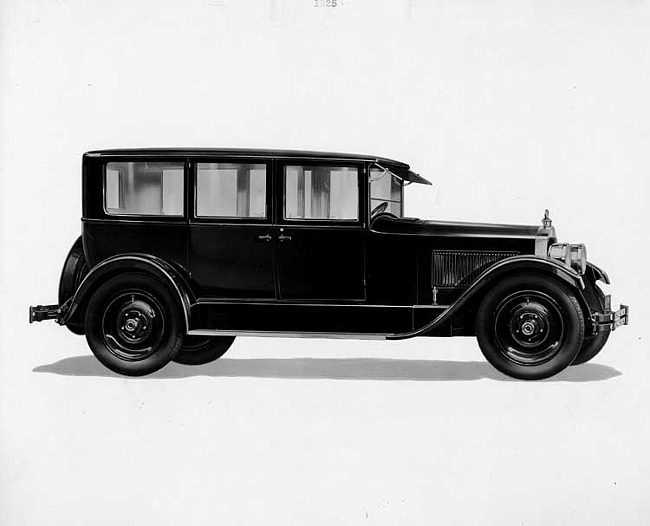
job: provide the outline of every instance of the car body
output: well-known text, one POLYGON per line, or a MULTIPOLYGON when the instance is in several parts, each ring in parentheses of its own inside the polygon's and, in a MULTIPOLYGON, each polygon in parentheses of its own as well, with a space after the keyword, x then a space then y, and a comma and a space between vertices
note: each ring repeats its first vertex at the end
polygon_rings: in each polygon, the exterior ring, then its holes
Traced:
POLYGON ((82 233, 65 262, 59 289, 59 304, 30 307, 30 322, 53 318, 80 335, 85 332, 92 350, 107 367, 126 375, 149 374, 173 360, 191 364, 207 363, 224 353, 236 336, 329 337, 397 340, 417 336, 475 336, 489 361, 507 375, 528 379, 544 378, 598 353, 612 330, 628 322, 628 307, 614 311, 595 281, 610 282, 605 272, 587 260, 584 245, 559 243, 547 211, 540 226, 447 222, 403 217, 404 187, 410 184, 432 184, 401 162, 376 156, 284 150, 152 148, 91 151, 83 154, 83 200, 82 233))

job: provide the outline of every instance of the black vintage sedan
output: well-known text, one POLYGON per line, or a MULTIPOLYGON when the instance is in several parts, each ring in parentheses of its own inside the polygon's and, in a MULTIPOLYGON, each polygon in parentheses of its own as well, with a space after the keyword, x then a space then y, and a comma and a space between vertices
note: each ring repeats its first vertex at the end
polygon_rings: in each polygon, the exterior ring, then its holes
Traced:
POLYGON ((542 379, 591 359, 603 348, 611 331, 628 322, 628 307, 613 311, 596 281, 610 283, 606 273, 587 260, 585 245, 560 243, 546 211, 540 227, 434 221, 403 217, 404 186, 430 183, 402 162, 374 156, 301 151, 174 148, 103 150, 84 153, 82 234, 72 246, 61 275, 58 304, 30 307, 30 322, 54 319, 76 334, 85 334, 92 352, 107 367, 120 374, 135 376, 150 374, 172 361, 190 365, 205 364, 222 356, 238 336, 318 337, 398 340, 418 336, 475 336, 486 359, 501 372, 519 379, 542 379))

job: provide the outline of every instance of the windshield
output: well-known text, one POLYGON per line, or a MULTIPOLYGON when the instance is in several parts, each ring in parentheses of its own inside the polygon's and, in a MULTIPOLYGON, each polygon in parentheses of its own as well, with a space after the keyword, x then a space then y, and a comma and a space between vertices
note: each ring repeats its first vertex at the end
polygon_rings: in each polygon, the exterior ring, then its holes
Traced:
POLYGON ((390 213, 398 217, 403 217, 403 183, 401 179, 397 177, 388 170, 379 168, 370 168, 370 204, 371 216, 384 212, 390 213))

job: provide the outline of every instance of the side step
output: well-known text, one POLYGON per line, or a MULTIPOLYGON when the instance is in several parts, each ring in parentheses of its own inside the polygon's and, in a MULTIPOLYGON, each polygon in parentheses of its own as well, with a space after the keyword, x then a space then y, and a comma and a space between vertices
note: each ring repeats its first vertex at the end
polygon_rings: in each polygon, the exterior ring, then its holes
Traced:
POLYGON ((187 332, 187 335, 194 336, 238 336, 261 337, 298 338, 314 338, 337 339, 377 340, 386 340, 388 335, 381 333, 334 333, 312 332, 287 332, 265 331, 251 331, 243 330, 239 331, 233 330, 217 330, 195 329, 187 332))
POLYGON ((57 319, 59 315, 60 311, 59 304, 53 305, 44 305, 30 306, 29 311, 29 323, 38 322, 48 320, 57 319))

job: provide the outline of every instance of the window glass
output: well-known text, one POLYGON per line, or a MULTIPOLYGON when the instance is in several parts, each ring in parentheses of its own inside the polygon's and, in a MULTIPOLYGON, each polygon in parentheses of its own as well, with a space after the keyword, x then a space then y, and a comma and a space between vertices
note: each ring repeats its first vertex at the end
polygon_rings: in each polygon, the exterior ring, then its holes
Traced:
POLYGON ((108 214, 117 215, 152 215, 183 216, 184 166, 183 162, 110 162, 106 164, 105 179, 105 209, 108 214))
POLYGON ((370 206, 371 212, 384 203, 387 205, 383 212, 390 213, 397 216, 397 217, 401 217, 402 212, 401 211, 401 206, 399 202, 394 202, 381 199, 371 199, 370 206))
POLYGON ((262 218, 266 217, 266 164, 203 163, 197 163, 197 179, 196 214, 200 217, 217 217, 262 218))
POLYGON ((403 185, 401 180, 385 170, 375 168, 371 168, 370 173, 370 208, 371 212, 383 203, 387 203, 385 211, 400 217, 402 216, 402 207, 403 185))
POLYGON ((308 166, 286 166, 284 177, 284 219, 304 219, 321 220, 325 219, 340 220, 358 220, 358 171, 356 167, 308 166))

